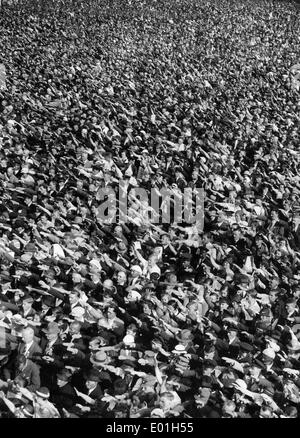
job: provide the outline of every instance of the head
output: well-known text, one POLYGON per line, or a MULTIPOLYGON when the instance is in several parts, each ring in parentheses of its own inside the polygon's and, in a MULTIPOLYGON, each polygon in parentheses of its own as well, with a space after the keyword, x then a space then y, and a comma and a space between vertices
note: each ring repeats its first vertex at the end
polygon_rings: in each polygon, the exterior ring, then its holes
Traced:
POLYGON ((47 330, 45 331, 46 335, 46 337, 49 342, 54 341, 58 338, 60 331, 59 327, 57 323, 54 322, 49 324, 47 330))
POLYGON ((195 402, 198 408, 199 407, 203 407, 206 405, 211 394, 211 388, 205 387, 200 387, 198 391, 194 396, 195 402))
POLYGON ((116 318, 116 309, 112 306, 111 306, 107 308, 107 313, 106 311, 107 317, 108 320, 112 320, 112 319, 116 318))
POLYGON ((57 375, 57 386, 60 388, 66 385, 70 380, 72 375, 70 371, 69 370, 65 368, 66 369, 62 369, 57 375))
POLYGON ((260 407, 259 418, 272 418, 273 414, 272 408, 268 406, 264 405, 260 407))
POLYGON ((72 275, 72 281, 74 284, 78 284, 81 283, 82 279, 80 274, 76 272, 73 272, 72 275))
POLYGON ((80 295, 79 291, 72 291, 69 296, 69 300, 71 305, 74 304, 75 304, 79 301, 80 297, 80 295))
POLYGON ((262 369, 261 367, 254 363, 254 365, 253 363, 249 369, 249 373, 252 378, 256 379, 260 376, 262 369))
POLYGON ((27 344, 31 343, 34 339, 34 332, 33 328, 29 327, 26 327, 22 332, 22 339, 25 344, 27 344))
POLYGON ((70 328, 69 330, 71 335, 79 334, 81 329, 81 325, 80 322, 76 321, 75 321, 70 324, 70 328))
POLYGON ((272 364, 275 358, 275 353, 272 349, 268 348, 264 350, 263 349, 262 356, 262 362, 266 365, 272 364))
POLYGON ((117 274, 117 283, 120 285, 122 285, 126 283, 126 273, 123 271, 119 271, 117 274))

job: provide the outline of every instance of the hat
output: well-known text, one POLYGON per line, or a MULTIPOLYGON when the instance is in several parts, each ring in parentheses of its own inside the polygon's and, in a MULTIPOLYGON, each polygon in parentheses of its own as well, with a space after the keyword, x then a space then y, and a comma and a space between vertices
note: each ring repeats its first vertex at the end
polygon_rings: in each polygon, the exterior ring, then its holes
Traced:
POLYGON ((44 332, 50 334, 58 334, 60 331, 60 329, 57 323, 55 322, 51 322, 47 325, 49 326, 45 329, 43 329, 44 332))
POLYGON ((264 349, 262 353, 264 353, 262 354, 272 359, 274 359, 276 355, 274 350, 270 348, 265 348, 267 349, 264 349))
POLYGON ((227 331, 233 331, 237 332, 239 331, 236 325, 229 322, 227 322, 224 324, 227 328, 227 331))
POLYGON ((248 285, 249 281, 249 277, 247 275, 241 274, 239 276, 239 282, 242 283, 247 283, 248 285))
POLYGON ((134 340, 134 336, 130 335, 126 335, 123 339, 124 344, 128 345, 134 343, 135 339, 134 340))
POLYGON ((100 375, 98 371, 94 369, 92 369, 90 370, 84 374, 84 378, 88 381, 98 382, 102 379, 100 379, 100 375))
POLYGON ((185 347, 183 345, 179 344, 177 345, 176 345, 174 350, 171 351, 173 352, 171 353, 180 354, 186 353, 185 347))
POLYGON ((192 341, 194 339, 194 335, 192 333, 189 329, 185 329, 181 331, 179 335, 176 336, 176 338, 179 342, 186 341, 192 341))
POLYGON ((28 418, 32 418, 34 413, 34 409, 32 405, 28 404, 27 404, 23 407, 22 411, 25 417, 28 418))
POLYGON ((48 388, 46 387, 42 387, 40 388, 35 391, 36 395, 45 399, 48 399, 50 397, 50 393, 48 388))
POLYGON ((72 375, 71 371, 69 369, 65 368, 61 370, 57 373, 57 379, 68 382, 70 379, 72 375))
POLYGON ((24 247, 24 251, 27 252, 32 252, 32 253, 36 252, 36 248, 34 244, 33 243, 29 243, 24 247))
POLYGON ((265 366, 263 362, 258 359, 253 359, 255 360, 251 363, 251 367, 255 367, 261 369, 265 369, 265 366))
POLYGON ((97 366, 102 364, 106 362, 107 357, 106 353, 102 351, 99 351, 92 355, 91 354, 90 361, 91 363, 97 366))

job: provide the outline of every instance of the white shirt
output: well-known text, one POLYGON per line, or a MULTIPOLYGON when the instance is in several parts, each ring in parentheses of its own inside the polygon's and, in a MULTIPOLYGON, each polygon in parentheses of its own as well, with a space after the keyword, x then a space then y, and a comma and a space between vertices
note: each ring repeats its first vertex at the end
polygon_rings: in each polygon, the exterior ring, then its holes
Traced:
POLYGON ((30 347, 32 346, 34 341, 32 340, 30 343, 26 344, 25 345, 25 349, 24 354, 25 356, 28 355, 30 347))

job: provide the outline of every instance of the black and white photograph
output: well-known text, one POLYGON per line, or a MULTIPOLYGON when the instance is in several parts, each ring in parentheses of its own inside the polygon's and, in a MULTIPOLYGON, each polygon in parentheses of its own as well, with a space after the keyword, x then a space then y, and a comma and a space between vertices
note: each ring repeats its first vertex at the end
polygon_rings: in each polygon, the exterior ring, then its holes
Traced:
POLYGON ((172 432, 193 433, 195 419, 299 419, 300 413, 300 0, 0 0, 0 419, 105 419, 108 433, 129 433, 131 437, 141 435, 143 420, 151 422, 151 433, 172 432))

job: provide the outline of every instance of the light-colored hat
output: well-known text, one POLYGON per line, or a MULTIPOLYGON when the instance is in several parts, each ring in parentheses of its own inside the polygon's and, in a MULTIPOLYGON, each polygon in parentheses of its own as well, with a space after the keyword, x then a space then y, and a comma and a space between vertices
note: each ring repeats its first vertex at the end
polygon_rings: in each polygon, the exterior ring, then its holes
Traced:
POLYGON ((98 351, 90 357, 90 362, 94 365, 100 365, 106 362, 107 357, 106 353, 103 351, 98 351))
POLYGON ((185 348, 182 344, 177 344, 179 345, 176 345, 174 350, 172 350, 172 353, 178 354, 182 354, 186 353, 186 349, 185 348))
POLYGON ((47 399, 50 397, 50 393, 48 388, 44 387, 42 387, 38 389, 35 392, 38 396, 42 398, 47 399))
POLYGON ((262 353, 264 353, 262 354, 272 359, 274 359, 276 355, 274 350, 271 348, 267 348, 265 349, 264 349, 262 353))
POLYGON ((131 335, 126 335, 123 339, 124 344, 128 345, 134 343, 135 340, 133 336, 131 335))

